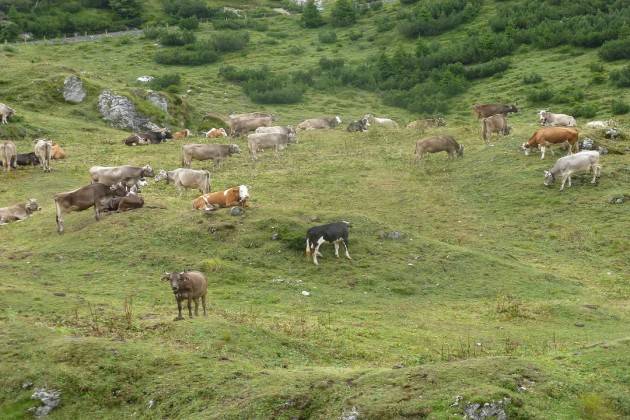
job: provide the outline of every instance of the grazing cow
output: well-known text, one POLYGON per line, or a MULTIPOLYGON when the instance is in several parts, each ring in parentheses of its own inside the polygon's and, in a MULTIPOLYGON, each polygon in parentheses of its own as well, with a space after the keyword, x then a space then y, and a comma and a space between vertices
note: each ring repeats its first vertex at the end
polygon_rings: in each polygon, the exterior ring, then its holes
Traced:
POLYGON ((417 140, 415 148, 415 161, 424 157, 428 153, 447 152, 449 158, 453 159, 456 157, 463 157, 464 150, 464 146, 457 143, 452 136, 446 135, 440 135, 417 140))
POLYGON ((486 144, 489 144, 489 138, 495 133, 500 134, 505 136, 510 133, 511 129, 508 125, 507 117, 503 114, 497 114, 490 117, 483 118, 481 125, 481 134, 483 139, 486 144))
POLYGON ((156 176, 154 181, 158 182, 164 179, 168 183, 173 183, 181 195, 183 188, 190 188, 188 189, 197 188, 202 194, 206 194, 210 192, 210 173, 206 170, 196 170, 185 168, 179 168, 171 171, 160 170, 156 176))
POLYGON ((276 155, 277 157, 278 152, 284 149, 288 144, 293 142, 295 138, 294 134, 289 135, 278 133, 254 133, 248 135, 248 146, 252 160, 257 160, 257 152, 266 149, 274 149, 276 155))
POLYGON ((593 129, 604 129, 616 126, 616 122, 615 121, 611 119, 612 120, 602 121, 601 120, 595 121, 591 121, 586 124, 586 128, 593 129))
POLYGON ((525 153, 525 155, 529 155, 530 150, 534 148, 540 148, 542 152, 541 159, 544 159, 546 148, 549 147, 553 155, 554 153, 550 146, 560 146, 564 147, 569 146, 568 151, 569 154, 578 150, 578 131, 572 128, 556 127, 546 127, 537 130, 527 142, 522 144, 521 148, 525 153))
POLYGON ((429 128, 439 127, 446 126, 446 120, 441 117, 433 117, 435 118, 430 118, 419 120, 413 121, 407 124, 406 128, 411 129, 423 130, 429 128))
POLYGON ((16 158, 17 152, 16 144, 11 141, 5 141, 0 144, 0 162, 6 173, 14 166, 14 162, 16 158))
POLYGON ((55 143, 53 143, 52 148, 52 159, 58 160, 66 158, 66 154, 59 144, 55 143))
POLYGON ((298 130, 329 129, 334 128, 340 124, 341 124, 342 120, 338 115, 334 117, 327 117, 319 118, 307 119, 298 124, 297 127, 298 130))
POLYGON ((193 159, 201 161, 206 160, 212 160, 215 165, 219 165, 222 161, 233 154, 240 154, 240 147, 235 144, 187 144, 182 147, 182 165, 186 167, 190 167, 193 159))
POLYGON ((360 120, 353 121, 348 125, 347 130, 349 132, 362 132, 367 131, 370 124, 367 118, 363 118, 360 120))
POLYGON ((539 113, 539 122, 541 126, 562 127, 576 127, 576 121, 574 117, 569 115, 563 114, 557 114, 549 112, 545 110, 541 110, 539 113))
POLYGON ((367 120, 370 124, 375 125, 379 125, 390 128, 398 129, 399 125, 393 120, 388 118, 383 118, 375 117, 375 116, 371 114, 367 114, 362 118, 367 120))
POLYGON ((51 172, 50 163, 52 156, 52 141, 47 139, 36 139, 35 141, 34 152, 38 159, 39 159, 41 168, 46 172, 51 172))
POLYGON ((182 139, 188 137, 192 135, 190 130, 188 129, 183 129, 185 130, 178 131, 174 133, 173 134, 173 138, 176 140, 182 139))
POLYGON ((17 221, 21 221, 26 219, 31 216, 33 212, 41 210, 41 208, 35 199, 29 199, 27 203, 22 203, 0 209, 0 225, 6 224, 10 222, 17 221))
POLYGON ((8 119, 13 116, 16 115, 15 110, 3 103, 0 103, 0 123, 3 124, 8 124, 8 119))
POLYGON ((168 139, 172 139, 172 135, 170 131, 166 128, 161 128, 163 129, 149 131, 144 133, 137 133, 123 140, 123 143, 129 146, 141 145, 156 144, 162 143, 168 139))
POLYGON ((214 138, 227 137, 228 135, 225 129, 223 128, 212 128, 207 132, 203 135, 207 138, 214 138))
POLYGON ((561 192, 564 188, 566 180, 571 188, 571 175, 578 172, 593 172, 593 177, 590 183, 595 184, 597 179, 600 175, 601 171, 601 166, 599 160, 600 155, 598 151, 581 151, 581 152, 560 158, 550 170, 544 172, 544 185, 549 186, 554 183, 556 179, 561 178, 561 192))
POLYGON ((94 166, 89 169, 90 176, 93 183, 102 183, 108 186, 110 186, 120 182, 121 183, 128 187, 138 184, 141 178, 154 176, 154 171, 150 165, 146 165, 143 167, 138 167, 127 165, 122 166, 108 167, 94 166))
POLYGON ((312 255, 313 261, 315 265, 318 265, 317 257, 322 255, 319 251, 320 246, 325 242, 334 244, 335 250, 335 256, 339 259, 339 241, 344 245, 346 258, 351 259, 348 249, 349 223, 344 221, 318 226, 308 229, 306 237, 306 256, 312 255))
POLYGON ((232 136, 239 136, 255 130, 260 127, 267 127, 272 126, 273 122, 273 118, 269 116, 262 117, 246 117, 230 118, 230 130, 232 136))
POLYGON ((519 111, 515 105, 493 104, 475 104, 473 107, 473 112, 477 117, 477 119, 485 118, 494 115, 498 114, 502 114, 506 115, 509 113, 516 113, 519 111))
POLYGON ((17 166, 28 166, 30 165, 35 166, 40 165, 40 162, 38 158, 34 152, 29 152, 31 153, 21 154, 17 154, 13 167, 16 168, 15 164, 17 164, 17 166))
POLYGON ((248 207, 247 200, 250 198, 249 193, 249 188, 245 185, 240 185, 240 186, 229 188, 223 191, 205 194, 193 200, 193 209, 199 210, 203 209, 208 211, 222 208, 235 206, 248 207))
MULTIPOLYGON (((255 134, 274 133, 285 134, 291 136, 296 137, 296 130, 291 126, 273 126, 269 127, 260 127, 255 130, 255 134)), ((297 138, 295 142, 297 143, 297 138)))
POLYGON ((193 317, 191 305, 191 301, 194 301, 195 309, 195 316, 198 316, 198 310, 199 298, 201 298, 202 308, 205 317, 207 314, 206 309, 207 279, 200 271, 183 271, 185 272, 173 273, 166 272, 161 279, 169 282, 177 303, 178 311, 178 316, 175 320, 183 320, 182 311, 182 302, 186 300, 190 319, 193 317))
POLYGON ((94 206, 95 215, 95 219, 99 221, 101 211, 105 208, 107 203, 112 196, 124 197, 127 193, 126 187, 121 183, 111 186, 106 185, 102 183, 94 183, 72 191, 59 193, 54 195, 56 214, 57 230, 59 234, 63 233, 64 227, 63 214, 75 211, 82 211, 94 206))

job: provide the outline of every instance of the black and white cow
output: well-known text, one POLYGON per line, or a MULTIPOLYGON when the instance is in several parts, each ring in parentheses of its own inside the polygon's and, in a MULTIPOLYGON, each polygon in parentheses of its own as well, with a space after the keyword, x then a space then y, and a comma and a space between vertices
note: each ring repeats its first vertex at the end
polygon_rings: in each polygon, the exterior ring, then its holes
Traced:
POLYGON ((349 254, 348 247, 349 223, 344 221, 312 227, 307 231, 306 240, 306 256, 312 255, 314 264, 318 266, 317 256, 323 256, 319 251, 319 247, 324 243, 333 243, 335 247, 335 256, 339 258, 339 242, 343 243, 345 250, 345 254, 348 259, 352 259, 349 254))
POLYGON ((362 119, 355 121, 353 121, 348 125, 347 130, 349 132, 362 132, 367 131, 370 124, 367 118, 362 118, 362 119))

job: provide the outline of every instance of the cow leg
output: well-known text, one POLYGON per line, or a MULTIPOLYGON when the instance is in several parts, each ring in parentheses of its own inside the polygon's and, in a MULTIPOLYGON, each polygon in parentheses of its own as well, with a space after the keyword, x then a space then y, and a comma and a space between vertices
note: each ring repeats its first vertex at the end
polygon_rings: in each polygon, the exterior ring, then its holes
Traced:
POLYGON ((100 203, 96 202, 94 204, 95 220, 98 221, 100 220, 100 211, 101 211, 100 207, 100 203))
POLYGON ((320 237, 317 242, 317 245, 313 253, 313 261, 315 265, 318 265, 317 257, 319 256, 323 256, 319 253, 319 248, 325 241, 323 237, 320 237))
POLYGON ((206 305, 206 296, 205 294, 201 296, 202 306, 204 316, 207 316, 206 305))
POLYGON ((545 155, 546 147, 544 146, 539 147, 541 148, 541 160, 543 160, 545 155))
POLYGON ((564 175, 562 181, 560 191, 563 191, 564 187, 566 182, 569 177, 568 175, 564 175))
POLYGON ((339 257, 339 241, 335 241, 334 244, 335 251, 335 255, 338 259, 339 257))
POLYGON ((62 210, 57 200, 55 200, 56 216, 57 230, 59 234, 63 233, 64 229, 63 219, 62 214, 62 210))
POLYGON ((342 242, 344 246, 345 250, 345 254, 348 259, 352 260, 352 259, 349 253, 347 245, 346 240, 342 240, 342 242))
POLYGON ((599 165, 593 165, 592 168, 594 174, 593 178, 591 182, 593 184, 595 184, 597 179, 600 175, 601 170, 601 166, 599 165))
POLYGON ((199 297, 198 297, 194 299, 195 315, 195 317, 198 317, 198 311, 199 297))
POLYGON ((187 306, 190 318, 193 318, 192 313, 192 298, 189 296, 187 299, 187 306))
POLYGON ((176 319, 176 320, 180 320, 184 319, 182 315, 182 300, 178 298, 176 298, 178 309, 178 316, 176 319))

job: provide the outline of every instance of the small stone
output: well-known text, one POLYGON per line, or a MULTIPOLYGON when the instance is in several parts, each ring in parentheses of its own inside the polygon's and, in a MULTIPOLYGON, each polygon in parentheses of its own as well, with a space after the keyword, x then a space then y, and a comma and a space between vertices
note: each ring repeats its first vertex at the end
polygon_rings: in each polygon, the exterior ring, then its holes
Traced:
POLYGON ((154 400, 150 400, 148 403, 148 408, 151 409, 155 406, 155 402, 154 400))
POLYGON ((405 367, 405 365, 401 363, 399 363, 395 365, 391 368, 394 369, 400 369, 405 367))
POLYGON ((379 235, 380 239, 398 240, 402 239, 404 235, 401 232, 397 231, 392 231, 390 232, 381 232, 379 235))
POLYGON ((147 83, 153 80, 155 78, 151 76, 141 76, 137 78, 137 81, 143 83, 147 83))
POLYGON ((83 102, 86 96, 86 92, 83 86, 82 80, 78 77, 74 75, 70 75, 64 80, 63 93, 64 100, 68 102, 77 104, 83 102))
POLYGON ((240 216, 244 215, 245 212, 243 208, 241 207, 232 207, 230 210, 230 215, 235 216, 240 216))
POLYGON ((281 236, 277 233, 273 233, 271 237, 271 240, 278 240, 280 237, 281 236))
POLYGON ((312 216, 308 219, 312 222, 319 222, 320 220, 321 219, 317 216, 312 216))
POLYGON ((598 309, 599 307, 598 305, 590 304, 584 304, 583 307, 594 310, 598 309))
POLYGON ((54 294, 53 292, 54 296, 64 297, 67 295, 63 292, 54 292, 54 294))
POLYGON ((22 383, 22 389, 30 389, 33 385, 33 383, 29 381, 22 383))
POLYGON ((584 327, 585 325, 584 323, 580 322, 576 322, 575 325, 577 327, 584 327))
POLYGON ((304 296, 310 296, 310 292, 306 291, 302 291, 301 294, 304 296))

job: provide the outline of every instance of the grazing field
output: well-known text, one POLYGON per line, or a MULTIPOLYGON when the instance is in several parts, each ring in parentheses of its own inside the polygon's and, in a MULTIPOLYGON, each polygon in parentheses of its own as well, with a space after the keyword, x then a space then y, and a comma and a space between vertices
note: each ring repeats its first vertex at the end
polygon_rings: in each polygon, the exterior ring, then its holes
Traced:
MULTIPOLYGON (((269 32, 254 32, 246 51, 226 54, 219 63, 195 67, 159 66, 153 62, 154 41, 136 36, 65 45, 12 45, 0 47, 0 101, 15 107, 19 115, 0 129, 0 139, 14 139, 20 153, 31 151, 33 138, 44 135, 62 144, 69 158, 53 162, 51 174, 32 167, 0 174, 0 207, 36 198, 43 209, 25 221, 0 227, 0 418, 23 418, 36 403, 24 384, 61 390, 61 405, 50 413, 52 418, 242 418, 372 418, 447 418, 462 415, 467 404, 502 401, 508 418, 609 419, 630 417, 630 215, 627 204, 609 204, 610 197, 630 194, 629 140, 605 141, 599 131, 581 129, 587 119, 577 118, 581 133, 605 144, 612 153, 601 156, 602 178, 593 186, 587 173, 573 177, 572 188, 543 187, 543 174, 562 153, 524 156, 519 147, 537 128, 537 106, 528 102, 523 77, 536 72, 557 90, 579 88, 598 113, 591 119, 609 119, 611 99, 630 100, 629 90, 590 83, 597 51, 563 47, 542 51, 522 47, 506 73, 476 82, 455 100, 445 127, 418 131, 371 128, 367 133, 346 133, 346 124, 368 112, 406 123, 418 117, 408 111, 383 105, 377 94, 347 87, 326 91, 307 90, 303 103, 291 105, 253 105, 240 88, 217 75, 221 65, 267 65, 275 72, 315 67, 321 58, 342 54, 349 60, 360 60, 385 47, 395 34, 377 34, 366 19, 358 24, 367 34, 354 44, 346 38, 349 28, 336 31, 341 42, 318 49, 317 33, 297 27, 296 16, 268 18, 269 32), (65 215, 65 234, 56 234, 53 194, 89 184, 88 169, 94 165, 151 165, 155 170, 180 168, 182 143, 209 141, 200 137, 147 146, 125 147, 121 141, 130 133, 108 127, 96 110, 96 99, 103 88, 130 95, 139 85, 137 76, 180 72, 183 86, 169 97, 182 99, 171 116, 146 108, 174 129, 191 128, 196 133, 211 126, 204 114, 267 110, 279 115, 278 124, 295 124, 307 117, 339 114, 345 121, 338 129, 298 133, 299 140, 277 156, 266 151, 253 164, 244 138, 221 141, 240 144, 242 152, 215 168, 208 162, 193 162, 193 168, 211 170, 213 192, 241 184, 250 185, 251 205, 240 218, 224 209, 207 215, 190 208, 197 192, 187 191, 180 197, 172 185, 151 182, 142 192, 148 208, 105 216, 97 223, 91 210, 65 215), (175 322, 176 304, 168 284, 159 279, 165 271, 198 269, 209 277, 209 316, 175 322), (332 245, 323 245, 319 267, 304 256, 304 234, 310 226, 341 220, 351 221, 349 249, 354 260, 334 259, 332 245), (521 112, 510 117, 513 133, 484 145, 470 107, 474 102, 517 102, 521 112), (414 164, 412 155, 416 139, 437 133, 453 135, 465 148, 463 159, 449 160, 441 153, 414 164), (65 104, 59 92, 67 74, 80 75, 89 94, 82 105, 65 104), (286 52, 292 44, 305 50, 299 55, 286 52), (401 232, 400 239, 387 238, 390 232, 401 232), (368 31, 375 32, 375 42, 367 41, 368 31)), ((466 35, 461 28, 435 38, 443 43, 466 35)), ((471 28, 484 23, 494 3, 488 2, 471 28)), ((629 114, 614 117, 623 132, 630 132, 629 114)), ((628 63, 606 64, 605 74, 628 63)), ((203 24, 200 33, 213 34, 210 24, 203 24)))

